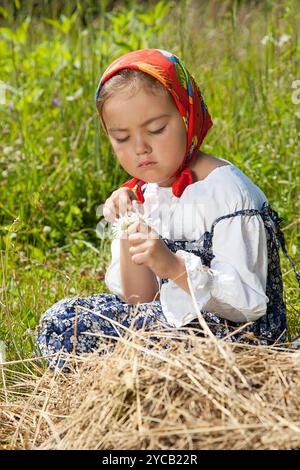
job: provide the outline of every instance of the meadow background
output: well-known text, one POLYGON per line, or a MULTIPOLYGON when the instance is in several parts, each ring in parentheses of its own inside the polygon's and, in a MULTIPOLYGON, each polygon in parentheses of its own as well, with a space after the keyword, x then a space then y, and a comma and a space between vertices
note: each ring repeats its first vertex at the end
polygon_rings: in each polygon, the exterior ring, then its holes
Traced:
MULTIPOLYGON (((214 122, 202 148, 207 152, 231 161, 242 169, 266 194, 272 207, 284 218, 283 226, 287 250, 299 268, 300 178, 299 154, 300 112, 300 92, 295 103, 295 82, 300 79, 300 3, 296 0, 272 1, 203 1, 197 0, 165 1, 95 1, 91 0, 34 2, 13 1, 0 2, 0 279, 0 340, 6 344, 6 360, 19 360, 36 355, 34 331, 41 313, 62 297, 83 296, 108 291, 104 283, 104 274, 110 260, 110 239, 97 236, 96 228, 101 219, 101 205, 114 189, 128 179, 128 175, 119 167, 98 121, 94 101, 97 85, 102 73, 113 59, 131 50, 152 47, 170 50, 182 58, 200 86, 214 122)), ((290 339, 300 333, 300 301, 295 276, 286 258, 281 254, 282 267, 288 314, 288 333, 290 339)), ((21 365, 29 369, 29 362, 21 365)))

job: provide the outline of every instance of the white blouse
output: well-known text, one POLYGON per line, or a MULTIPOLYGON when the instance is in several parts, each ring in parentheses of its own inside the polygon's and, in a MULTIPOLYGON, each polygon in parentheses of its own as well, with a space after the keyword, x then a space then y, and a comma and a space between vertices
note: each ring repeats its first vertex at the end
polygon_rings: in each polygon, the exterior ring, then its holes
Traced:
MULTIPOLYGON (((236 322, 255 321, 266 313, 268 298, 265 293, 266 289, 268 262, 266 234, 263 219, 259 216, 241 215, 219 221, 215 226, 212 244, 213 257, 210 270, 203 265, 200 256, 179 249, 176 253, 183 257, 186 269, 200 310, 206 310, 226 319, 236 322)), ((151 217, 152 225, 162 237, 172 240, 199 240, 205 231, 210 231, 212 224, 216 218, 243 209, 261 209, 262 205, 267 199, 262 190, 257 186, 237 167, 227 160, 222 159, 229 164, 214 169, 207 177, 188 186, 179 199, 173 195, 171 187, 161 187, 155 183, 147 183, 144 195, 144 212, 146 217, 151 217)), ((170 324, 176 327, 184 326, 198 316, 191 296, 171 280, 161 285, 159 276, 157 278, 160 288, 160 301, 164 315, 170 324)), ((120 239, 113 239, 111 245, 112 260, 105 277, 105 282, 110 291, 125 300, 122 290, 120 278, 120 239)))

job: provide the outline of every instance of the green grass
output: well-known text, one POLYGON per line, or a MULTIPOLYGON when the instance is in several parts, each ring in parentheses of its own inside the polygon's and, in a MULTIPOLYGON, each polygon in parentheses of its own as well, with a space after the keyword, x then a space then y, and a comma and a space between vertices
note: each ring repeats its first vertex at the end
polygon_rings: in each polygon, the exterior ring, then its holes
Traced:
MULTIPOLYGON (((0 28, 0 80, 12 87, 5 92, 5 104, 0 105, 0 263, 2 287, 0 293, 0 339, 7 344, 9 360, 31 357, 35 352, 35 343, 32 334, 41 314, 56 301, 64 297, 76 295, 84 296, 107 291, 103 281, 103 274, 109 262, 109 240, 98 239, 95 229, 99 219, 96 208, 128 177, 118 165, 98 122, 94 102, 95 91, 101 74, 113 59, 130 50, 151 47, 171 50, 182 58, 200 86, 214 122, 202 150, 232 161, 242 169, 266 194, 272 206, 285 219, 283 223, 288 251, 299 267, 300 178, 299 159, 300 105, 292 102, 292 83, 300 78, 300 49, 299 36, 300 6, 298 0, 287 0, 280 2, 211 2, 188 1, 173 2, 122 2, 122 6, 111 10, 109 3, 102 1, 97 11, 93 1, 80 1, 58 18, 51 15, 56 8, 34 14, 34 9, 18 10, 14 20, 9 10, 0 10, 2 17, 0 28)), ((300 333, 300 301, 295 278, 286 259, 282 255, 282 265, 288 314, 288 330, 290 337, 300 333)))

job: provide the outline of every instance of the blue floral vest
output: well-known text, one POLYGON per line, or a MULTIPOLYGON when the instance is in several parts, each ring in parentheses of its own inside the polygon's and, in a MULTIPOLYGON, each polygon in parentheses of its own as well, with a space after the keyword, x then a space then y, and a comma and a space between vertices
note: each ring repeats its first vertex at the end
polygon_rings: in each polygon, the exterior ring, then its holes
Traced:
MULTIPOLYGON (((199 241, 171 240, 162 238, 170 250, 174 252, 180 249, 191 252, 200 257, 203 264, 210 268, 211 262, 214 257, 212 249, 212 241, 216 224, 221 220, 231 217, 239 216, 243 214, 250 215, 255 215, 260 214, 263 220, 266 231, 268 254, 268 270, 267 277, 266 294, 269 299, 267 306, 266 314, 243 329, 239 332, 231 336, 229 340, 233 342, 237 341, 241 342, 266 345, 283 343, 286 339, 286 306, 283 297, 283 284, 280 264, 279 247, 281 245, 282 251, 289 260, 294 270, 299 287, 300 287, 300 276, 296 269, 292 260, 286 251, 284 235, 280 229, 280 224, 284 219, 278 217, 278 213, 271 208, 269 204, 265 202, 260 210, 254 209, 239 210, 235 212, 217 218, 213 223, 210 230, 205 232, 199 241)), ((237 323, 220 318, 216 314, 202 310, 202 313, 213 333, 219 338, 223 338, 235 330, 246 323, 237 323)), ((168 279, 162 279, 161 284, 168 282, 168 279)))

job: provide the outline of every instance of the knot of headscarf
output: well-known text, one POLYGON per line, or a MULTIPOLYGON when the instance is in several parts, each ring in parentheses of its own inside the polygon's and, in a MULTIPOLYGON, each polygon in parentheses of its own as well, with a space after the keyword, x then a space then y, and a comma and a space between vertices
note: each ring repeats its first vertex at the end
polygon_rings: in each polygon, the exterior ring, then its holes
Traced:
MULTIPOLYGON (((176 179, 172 185, 172 191, 175 196, 179 198, 187 186, 193 183, 193 175, 190 169, 187 165, 193 160, 198 153, 201 144, 210 128, 213 124, 200 90, 195 81, 185 67, 182 61, 175 55, 167 51, 158 49, 143 49, 130 52, 118 58, 110 64, 102 76, 99 83, 96 94, 97 101, 102 85, 110 78, 119 71, 125 68, 130 68, 140 70, 154 77, 164 85, 172 96, 177 107, 183 119, 187 132, 187 144, 186 151, 180 166, 172 176, 176 176, 176 179)), ((142 187, 146 182, 134 177, 122 185, 130 188, 135 191, 140 202, 144 202, 142 187)))

